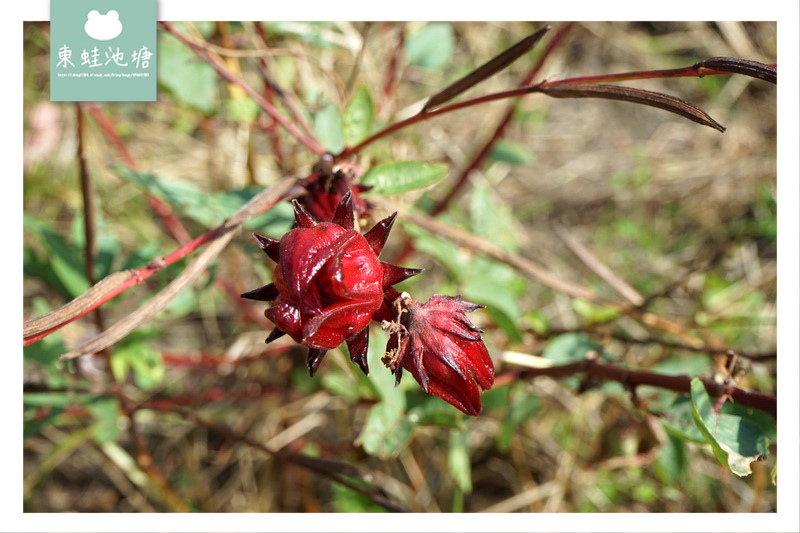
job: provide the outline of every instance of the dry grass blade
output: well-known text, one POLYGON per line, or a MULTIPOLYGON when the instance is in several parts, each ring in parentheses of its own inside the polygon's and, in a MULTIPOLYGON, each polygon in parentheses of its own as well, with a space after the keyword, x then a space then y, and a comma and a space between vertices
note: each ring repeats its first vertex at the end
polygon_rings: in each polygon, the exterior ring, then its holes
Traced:
POLYGON ((709 59, 702 61, 694 65, 695 69, 705 68, 720 71, 740 74, 764 80, 777 85, 777 67, 756 61, 738 58, 728 57, 714 57, 709 59))
POLYGON ((724 133, 725 128, 700 109, 682 100, 666 94, 635 88, 603 84, 596 85, 592 84, 565 84, 563 85, 541 85, 532 87, 530 92, 541 92, 549 96, 560 98, 602 98, 637 103, 659 108, 677 114, 702 125, 708 126, 724 133))
POLYGON ((422 111, 426 111, 450 100, 482 81, 490 77, 511 64, 524 54, 533 48, 550 28, 550 25, 545 27, 528 36, 482 65, 429 98, 425 104, 422 111))

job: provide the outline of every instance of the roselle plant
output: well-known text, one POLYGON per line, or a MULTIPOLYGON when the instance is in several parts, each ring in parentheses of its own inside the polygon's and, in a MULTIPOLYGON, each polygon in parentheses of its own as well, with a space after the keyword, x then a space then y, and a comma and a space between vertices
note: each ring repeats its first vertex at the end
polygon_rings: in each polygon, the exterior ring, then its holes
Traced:
MULTIPOLYGON (((470 44, 471 24, 410 24, 363 24, 353 74, 326 54, 343 52, 354 32, 326 42, 340 27, 271 23, 188 25, 161 22, 162 103, 175 133, 197 116, 194 135, 224 149, 210 151, 208 174, 226 176, 215 185, 165 177, 168 172, 142 158, 116 107, 89 103, 74 105, 84 212, 67 237, 45 219, 26 213, 26 230, 40 239, 26 246, 25 273, 49 288, 48 300, 35 299, 24 326, 25 364, 41 371, 26 373, 26 445, 40 450, 39 433, 79 450, 88 440, 146 488, 145 498, 131 498, 138 510, 234 510, 234 500, 251 502, 241 510, 518 510, 520 487, 571 480, 575 487, 557 485, 566 497, 528 504, 538 510, 693 510, 709 492, 692 487, 694 463, 734 473, 735 489, 715 484, 732 502, 752 484, 755 500, 774 497, 776 407, 773 345, 729 330, 744 315, 769 319, 769 248, 774 244, 775 198, 768 187, 740 220, 725 219, 714 227, 735 232, 720 251, 679 202, 665 207, 647 189, 655 171, 644 157, 629 175, 621 162, 639 156, 615 153, 608 174, 595 170, 625 200, 647 206, 646 223, 598 215, 606 207, 576 199, 591 185, 576 178, 559 202, 527 203, 545 171, 534 158, 548 154, 562 165, 594 154, 591 142, 567 157, 567 146, 588 131, 603 143, 620 124, 646 131, 682 164, 732 172, 715 139, 736 137, 743 123, 709 103, 729 96, 713 84, 729 78, 747 81, 741 101, 773 95, 777 66, 710 48, 706 57, 641 54, 636 70, 578 71, 571 61, 598 40, 576 23, 507 26, 500 46, 487 37, 454 55, 450 43, 470 44), (111 229, 118 223, 134 233, 144 226, 115 212, 120 195, 93 176, 92 131, 114 150, 113 172, 126 188, 145 193, 148 212, 174 243, 157 238, 131 253, 111 229), (308 499, 266 506, 267 498, 227 498, 230 485, 250 487, 254 471, 287 500, 304 493, 308 499), (206 438, 210 444, 202 461, 242 479, 221 485, 217 473, 198 476, 192 453, 172 453, 171 441, 193 446, 206 438), (227 180, 228 166, 214 167, 235 137, 250 180, 227 180), (307 62, 338 93, 339 100, 306 79, 307 62), (739 256, 750 258, 740 279, 757 280, 758 288, 729 279, 739 256), (593 121, 589 111, 613 105, 615 125, 593 121), (184 322, 204 325, 181 342, 167 342, 184 322), (595 277, 589 282, 561 254, 565 247, 595 277), (258 468, 237 460, 240 445, 256 452, 258 468), (587 223, 589 237, 578 234, 562 210, 587 223), (188 428, 188 442, 168 432, 177 419, 188 428), (559 99, 545 114, 524 104, 559 99), (559 237, 543 247, 530 227, 559 237), (131 309, 129 294, 158 289, 131 309), (214 321, 207 313, 220 305, 232 320, 214 321), (535 143, 522 144, 519 131, 535 131, 535 143), (358 74, 384 68, 379 82, 358 74), (204 96, 221 81, 226 88, 214 98, 204 96), (700 130, 698 146, 681 139, 700 130), (330 489, 318 492, 317 479, 331 480, 330 489), (713 165, 690 159, 707 152, 713 165), (734 254, 732 242, 752 243, 734 254), (237 135, 216 135, 234 124, 237 135), (115 207, 94 205, 96 195, 115 207), (679 247, 670 235, 686 233, 679 247), (85 248, 83 265, 73 254, 85 248), (267 167, 268 180, 254 179, 267 167)), ((26 478, 26 502, 37 507, 37 486, 49 473, 39 468, 26 478)), ((179 158, 177 147, 172 155, 194 180, 196 157, 179 158)), ((736 506, 720 499, 702 510, 730 510, 736 506)))

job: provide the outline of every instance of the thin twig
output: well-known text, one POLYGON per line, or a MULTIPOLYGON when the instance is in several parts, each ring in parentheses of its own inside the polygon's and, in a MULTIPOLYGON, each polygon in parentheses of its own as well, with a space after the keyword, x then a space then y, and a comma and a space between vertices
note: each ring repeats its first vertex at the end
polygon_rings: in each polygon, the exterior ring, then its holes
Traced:
POLYGON ((621 296, 633 305, 637 307, 642 306, 645 300, 639 292, 618 276, 614 272, 598 259, 563 226, 557 223, 553 226, 556 234, 562 241, 590 270, 596 274, 621 296))
MULTIPOLYGON (((495 244, 466 231, 442 223, 433 218, 401 209, 403 218, 432 233, 444 237, 462 247, 486 255, 515 268, 525 275, 555 290, 573 297, 585 299, 601 305, 610 307, 636 319, 647 325, 676 335, 694 346, 706 346, 705 342, 693 334, 684 326, 654 313, 631 305, 603 298, 592 290, 564 280, 549 270, 534 261, 510 252, 495 244)), ((386 209, 395 209, 395 206, 390 206, 383 200, 374 197, 371 202, 386 209)))
POLYGON ((300 142, 317 155, 322 155, 325 150, 316 140, 302 133, 293 123, 288 120, 271 104, 239 77, 234 74, 208 52, 203 44, 193 41, 180 32, 168 21, 159 21, 162 27, 189 47, 219 73, 223 78, 240 87, 268 114, 300 142))
MULTIPOLYGON (((608 303, 600 298, 595 292, 562 279, 544 267, 533 261, 510 252, 495 244, 466 231, 445 224, 431 217, 401 210, 402 218, 436 235, 445 237, 450 241, 460 246, 494 258, 519 270, 528 276, 553 289, 575 297, 608 303)), ((386 201, 375 198, 371 198, 372 203, 387 209, 391 208, 386 201)))
MULTIPOLYGON (((266 56, 261 56, 259 60, 260 71, 268 88, 276 95, 278 96, 289 111, 295 123, 298 123, 308 137, 314 137, 313 129, 306 119, 305 115, 302 113, 295 102, 296 98, 280 86, 271 74, 266 61, 266 56)), ((264 48, 267 52, 268 43, 265 31, 261 22, 255 23, 256 33, 259 37, 264 48)))

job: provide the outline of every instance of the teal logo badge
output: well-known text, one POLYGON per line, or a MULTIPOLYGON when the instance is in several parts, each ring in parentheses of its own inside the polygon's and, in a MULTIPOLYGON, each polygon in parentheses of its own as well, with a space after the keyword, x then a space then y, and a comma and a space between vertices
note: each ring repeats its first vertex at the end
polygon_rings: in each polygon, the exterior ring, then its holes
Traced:
POLYGON ((51 0, 50 7, 51 34, 50 73, 51 90, 49 98, 53 101, 155 101, 157 97, 157 69, 156 58, 157 36, 156 0, 51 0))

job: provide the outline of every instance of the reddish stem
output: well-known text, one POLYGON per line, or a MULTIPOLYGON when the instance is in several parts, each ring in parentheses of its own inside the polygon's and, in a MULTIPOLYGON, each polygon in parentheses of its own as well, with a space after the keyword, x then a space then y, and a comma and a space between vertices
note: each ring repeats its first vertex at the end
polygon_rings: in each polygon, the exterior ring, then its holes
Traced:
MULTIPOLYGON (((633 387, 646 385, 688 394, 691 389, 691 377, 686 375, 666 375, 644 370, 633 370, 592 359, 587 359, 566 365, 543 368, 529 369, 507 372, 497 377, 494 386, 501 386, 514 382, 515 380, 541 376, 547 376, 558 379, 580 373, 584 373, 605 379, 619 382, 628 387, 633 387)), ((710 379, 701 379, 710 396, 716 397, 727 396, 735 403, 760 410, 770 414, 773 418, 777 418, 777 397, 737 387, 717 383, 710 379)))
POLYGON ((710 68, 692 66, 677 69, 665 70, 641 71, 607 75, 582 77, 553 81, 548 81, 486 95, 440 107, 433 110, 422 111, 402 121, 393 124, 383 130, 377 132, 354 147, 346 147, 341 153, 336 156, 336 160, 341 160, 355 155, 374 142, 397 132, 406 127, 443 114, 499 100, 516 97, 538 92, 546 93, 547 88, 555 86, 584 85, 599 83, 610 80, 618 81, 625 80, 677 77, 701 77, 711 75, 730 75, 735 72, 708 69, 710 68))
POLYGON ((174 263, 190 254, 200 247, 216 238, 221 232, 227 228, 223 225, 208 232, 175 250, 166 256, 154 260, 145 267, 116 273, 114 278, 109 277, 116 285, 106 292, 99 298, 76 315, 72 316, 48 330, 24 338, 23 347, 38 341, 77 319, 100 307, 123 292, 134 286, 139 284, 160 270, 174 263), (124 279, 119 280, 121 275, 124 279))

